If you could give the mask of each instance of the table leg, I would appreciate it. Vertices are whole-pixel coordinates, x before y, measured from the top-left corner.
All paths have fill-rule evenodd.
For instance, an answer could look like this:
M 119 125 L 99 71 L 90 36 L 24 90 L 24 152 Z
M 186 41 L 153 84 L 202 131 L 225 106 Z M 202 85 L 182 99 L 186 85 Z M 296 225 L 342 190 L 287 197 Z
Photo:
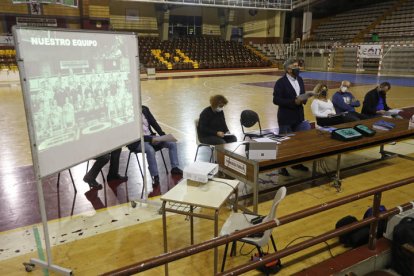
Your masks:
M 341 154 L 338 154 L 337 157 L 337 164 L 336 173 L 334 181 L 334 186 L 337 190 L 339 192 L 341 191 L 341 187 L 340 170 L 341 158 Z
M 190 234 L 191 239 L 190 241 L 192 246 L 194 243 L 194 233 L 193 216 L 193 206 L 190 205 Z
M 258 213 L 258 187 L 259 171 L 258 166 L 256 163 L 254 166 L 254 173 L 253 190 L 253 211 L 254 213 Z
M 214 247 L 214 275 L 218 274 L 217 273 L 218 257 L 218 246 Z M 218 210 L 215 211 L 214 224 L 214 237 L 218 237 Z
M 162 206 L 162 214 L 163 226 L 163 230 L 164 248 L 164 253 L 166 253 L 168 252 L 167 237 L 167 228 L 166 223 L 167 225 L 166 218 L 166 211 L 165 209 L 166 205 L 166 201 L 163 201 Z M 165 275 L 167 276 L 168 274 L 168 263 L 166 263 L 165 266 Z

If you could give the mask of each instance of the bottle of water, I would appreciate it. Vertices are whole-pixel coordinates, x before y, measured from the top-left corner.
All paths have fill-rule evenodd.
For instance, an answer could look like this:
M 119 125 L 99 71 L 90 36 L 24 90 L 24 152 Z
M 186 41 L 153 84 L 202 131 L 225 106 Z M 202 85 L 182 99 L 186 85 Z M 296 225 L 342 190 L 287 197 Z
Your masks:
M 414 127 L 414 116 L 413 114 L 409 122 L 409 129 L 413 129 Z

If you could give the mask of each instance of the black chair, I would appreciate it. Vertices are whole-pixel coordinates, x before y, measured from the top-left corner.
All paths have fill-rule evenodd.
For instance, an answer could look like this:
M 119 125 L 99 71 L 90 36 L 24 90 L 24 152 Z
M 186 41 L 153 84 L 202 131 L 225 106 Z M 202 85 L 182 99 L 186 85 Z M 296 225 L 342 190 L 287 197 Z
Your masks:
M 139 161 L 138 154 L 143 152 L 141 150 L 137 150 L 136 144 L 135 143 L 126 147 L 129 149 L 129 154 L 125 172 L 125 176 L 127 176 L 127 173 L 129 165 L 131 154 L 135 154 L 137 162 L 142 178 L 143 180 L 144 178 L 143 171 Z M 166 172 L 166 174 L 168 174 L 168 170 L 162 150 L 164 148 L 156 145 L 155 145 L 153 146 L 156 152 L 160 152 L 165 168 Z
M 211 152 L 209 161 L 210 161 L 211 164 L 213 162 L 214 152 L 215 148 L 214 145 L 206 144 L 207 143 L 202 143 L 199 141 L 199 137 L 198 126 L 199 121 L 197 118 L 194 122 L 195 126 L 196 138 L 197 148 L 194 160 L 194 162 L 196 161 L 198 153 L 200 147 L 207 147 L 209 148 Z
M 263 137 L 264 133 L 261 128 L 260 120 L 258 115 L 255 111 L 249 110 L 243 110 L 240 116 L 240 121 L 242 129 L 244 136 L 243 141 L 247 137 L 251 138 L 250 139 L 254 138 Z M 245 132 L 245 128 L 250 128 L 256 125 L 257 123 L 259 127 L 259 130 L 247 132 Z

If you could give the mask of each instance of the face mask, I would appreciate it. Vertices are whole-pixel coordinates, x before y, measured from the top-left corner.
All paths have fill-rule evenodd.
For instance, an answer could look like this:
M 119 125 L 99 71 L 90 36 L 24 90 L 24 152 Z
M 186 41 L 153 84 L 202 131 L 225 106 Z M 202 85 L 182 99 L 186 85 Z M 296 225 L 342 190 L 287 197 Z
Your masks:
M 340 90 L 342 91 L 340 92 L 346 92 L 348 88 L 344 86 L 341 86 Z
M 222 112 L 223 110 L 223 108 L 222 107 L 218 107 L 217 109 L 216 107 L 216 112 Z
M 327 90 L 322 90 L 320 94 L 321 96 L 326 97 L 327 95 Z
M 292 69 L 292 73 L 295 77 L 299 76 L 300 72 L 300 69 L 298 68 L 294 68 Z

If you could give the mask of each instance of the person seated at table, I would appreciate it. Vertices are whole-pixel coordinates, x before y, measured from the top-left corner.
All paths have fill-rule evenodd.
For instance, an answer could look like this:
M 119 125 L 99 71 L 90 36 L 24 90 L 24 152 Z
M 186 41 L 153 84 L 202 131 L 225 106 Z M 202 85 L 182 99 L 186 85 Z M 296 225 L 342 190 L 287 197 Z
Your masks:
M 224 106 L 227 105 L 228 101 L 223 95 L 215 95 L 210 98 L 210 106 L 207 107 L 200 113 L 198 127 L 198 134 L 200 142 L 205 144 L 214 145 L 236 142 L 237 140 L 236 136 L 229 134 L 229 130 L 227 126 L 223 110 Z
M 387 101 L 386 96 L 388 92 L 391 88 L 391 84 L 388 82 L 384 82 L 380 84 L 380 85 L 366 93 L 363 104 L 362 113 L 371 118 L 377 117 L 385 115 L 386 111 L 392 109 L 387 105 Z
M 171 172 L 173 174 L 182 175 L 183 171 L 179 167 L 179 163 L 177 150 L 177 146 L 176 142 L 165 141 L 163 142 L 155 142 L 153 138 L 156 137 L 157 132 L 161 136 L 165 134 L 148 107 L 143 105 L 142 108 L 142 117 L 144 140 L 144 144 L 146 156 L 148 164 L 148 168 L 153 181 L 153 186 L 159 185 L 159 175 L 155 152 L 161 148 L 168 148 L 171 166 L 172 167 Z M 141 151 L 141 142 L 140 140 L 129 145 L 128 144 L 128 148 L 133 151 Z M 156 133 L 152 130 L 152 128 L 156 131 Z
M 319 126 L 329 126 L 344 123 L 344 116 L 341 114 L 336 114 L 336 112 L 333 103 L 328 98 L 328 89 L 326 84 L 319 84 L 314 88 L 315 97 L 311 105 L 312 114 L 316 117 L 316 121 Z
M 348 122 L 356 121 L 361 120 L 369 118 L 368 117 L 355 111 L 355 107 L 359 107 L 360 103 L 349 90 L 351 83 L 346 80 L 341 82 L 340 90 L 335 93 L 332 97 L 332 102 L 337 114 L 346 113 L 344 120 Z

